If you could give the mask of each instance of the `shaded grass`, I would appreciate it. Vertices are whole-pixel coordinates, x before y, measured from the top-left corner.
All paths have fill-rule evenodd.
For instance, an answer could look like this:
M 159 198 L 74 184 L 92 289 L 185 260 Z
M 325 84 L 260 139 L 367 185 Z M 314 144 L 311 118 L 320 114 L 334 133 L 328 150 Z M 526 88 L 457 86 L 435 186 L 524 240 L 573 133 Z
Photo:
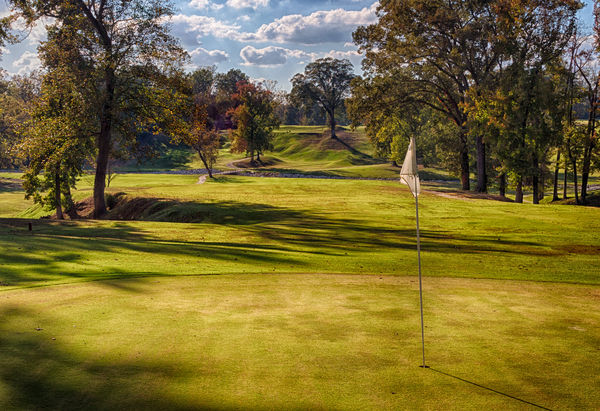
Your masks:
M 299 275 L 228 275 L 166 279 L 121 280 L 0 293 L 0 407 L 19 409 L 79 409 L 89 407 L 97 409 L 445 409 L 523 409 L 526 402 L 553 409 L 592 409 L 599 403 L 600 325 L 597 288 L 566 285 L 544 285 L 525 282 L 432 278 L 425 278 L 425 314 L 428 364 L 436 371 L 421 369 L 417 281 L 409 277 Z

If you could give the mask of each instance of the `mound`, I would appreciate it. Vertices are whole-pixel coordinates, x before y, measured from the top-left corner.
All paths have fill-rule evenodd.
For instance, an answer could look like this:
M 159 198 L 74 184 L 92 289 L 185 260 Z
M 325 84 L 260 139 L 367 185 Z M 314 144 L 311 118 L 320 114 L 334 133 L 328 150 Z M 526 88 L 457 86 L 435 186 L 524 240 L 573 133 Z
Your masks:
M 556 201 L 552 204 L 573 205 L 582 205 L 596 207 L 600 207 L 600 191 L 594 191 L 589 193 L 587 197 L 586 204 L 577 204 L 576 199 L 572 198 Z

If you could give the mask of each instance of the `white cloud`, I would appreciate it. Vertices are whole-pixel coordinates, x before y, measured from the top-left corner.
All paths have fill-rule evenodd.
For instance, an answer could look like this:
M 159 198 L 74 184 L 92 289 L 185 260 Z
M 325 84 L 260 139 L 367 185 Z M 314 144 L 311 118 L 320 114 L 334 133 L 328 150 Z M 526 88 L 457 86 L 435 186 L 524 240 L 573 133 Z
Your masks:
M 12 64 L 15 70 L 13 72 L 20 75 L 26 74 L 40 68 L 41 66 L 41 62 L 39 59 L 37 54 L 29 51 L 26 51 L 16 60 Z
M 370 6 L 357 11 L 350 11 L 342 9 L 315 12 L 307 16 L 297 14 L 284 16 L 262 26 L 255 32 L 240 32 L 240 25 L 217 20 L 213 17 L 194 15 L 188 16 L 180 14 L 172 17 L 171 21 L 174 25 L 174 30 L 183 40 L 184 44 L 191 42 L 199 42 L 199 38 L 210 35 L 219 38 L 225 38 L 237 41 L 246 42 L 252 41 L 259 42 L 294 43 L 309 45 L 332 42 L 347 42 L 357 26 L 374 23 L 377 19 L 375 11 L 379 3 L 375 2 Z M 227 4 L 234 3 L 238 6 L 242 4 L 252 4 L 256 5 L 262 2 L 268 5 L 268 0 L 228 0 Z M 209 0 L 197 0 L 199 5 L 209 4 Z M 249 16 L 241 16 L 238 21 L 247 21 Z
M 280 43 L 287 42 L 305 44 L 315 44 L 329 42 L 339 42 L 347 40 L 351 33 L 357 26 L 375 23 L 377 19 L 375 11 L 379 3 L 375 2 L 370 6 L 358 11 L 351 11 L 340 9 L 325 11 L 318 11 L 306 16 L 298 14 L 284 16 L 268 24 L 263 24 L 256 33 L 246 33 L 241 39 L 259 41 L 272 41 Z
M 207 50 L 201 47 L 199 47 L 189 53 L 195 66 L 207 66 L 229 60 L 229 56 L 227 52 L 220 50 Z
M 240 26 L 235 24 L 230 24 L 217 20 L 213 17 L 194 15 L 187 16 L 179 13 L 171 18 L 171 22 L 177 29 L 177 25 L 181 25 L 185 26 L 184 31 L 185 33 L 192 34 L 198 37 L 203 37 L 209 35 L 221 38 L 235 38 L 239 37 L 239 30 Z
M 358 51 L 354 50 L 350 51 L 346 51 L 330 50 L 329 52 L 325 54 L 325 57 L 329 57 L 337 59 L 349 59 L 355 57 L 360 57 L 361 55 Z
M 238 9 L 245 8 L 251 8 L 256 10 L 261 7 L 267 7 L 269 4 L 269 0 L 227 0 L 226 4 L 230 7 Z
M 208 0 L 191 0 L 189 4 L 190 7 L 195 8 L 201 10 L 207 9 L 214 10 L 219 10 L 223 8 L 224 6 L 223 4 L 213 3 L 212 1 Z
M 294 50 L 273 46 L 269 46 L 264 48 L 258 49 L 251 46 L 245 46 L 240 52 L 240 56 L 244 61 L 243 65 L 250 66 L 276 66 L 285 64 L 288 60 L 288 58 L 303 59 L 314 59 L 317 55 L 300 50 Z

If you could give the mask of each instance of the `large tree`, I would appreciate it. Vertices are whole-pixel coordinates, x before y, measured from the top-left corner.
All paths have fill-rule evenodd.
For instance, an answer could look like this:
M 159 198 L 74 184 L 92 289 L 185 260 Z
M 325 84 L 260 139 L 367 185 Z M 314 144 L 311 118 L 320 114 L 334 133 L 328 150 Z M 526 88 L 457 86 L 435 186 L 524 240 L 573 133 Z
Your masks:
M 32 25 L 42 17 L 52 18 L 53 26 L 68 30 L 78 51 L 87 60 L 89 80 L 97 85 L 97 93 L 87 97 L 95 99 L 93 106 L 97 107 L 96 158 L 96 173 L 94 183 L 94 217 L 98 217 L 107 212 L 104 195 L 108 162 L 115 136 L 132 136 L 144 129 L 156 129 L 161 125 L 159 119 L 170 111 L 165 105 L 172 99 L 173 90 L 166 80 L 170 72 L 179 68 L 186 54 L 169 31 L 168 18 L 174 13 L 173 2 L 168 0 L 10 0 L 11 4 L 20 16 Z
M 327 114 L 329 121 L 331 138 L 337 138 L 335 133 L 336 121 L 336 110 L 344 105 L 344 101 L 349 95 L 351 81 L 354 77 L 352 64 L 347 60 L 343 60 L 331 58 L 323 58 L 309 64 L 305 67 L 304 73 L 298 73 L 291 80 L 293 86 L 291 93 L 293 98 L 307 106 L 317 103 Z
M 271 142 L 273 135 L 273 130 L 279 126 L 279 120 L 275 114 L 275 110 L 272 93 L 263 89 L 260 85 L 244 82 L 239 82 L 237 86 L 238 91 L 234 97 L 238 102 L 237 108 L 231 110 L 232 119 L 236 128 L 231 131 L 232 143 L 232 152 L 245 152 L 251 156 L 251 162 L 254 162 L 254 155 L 256 154 L 258 163 L 260 160 L 260 154 L 272 148 Z
M 577 1 L 522 0 L 519 8 L 508 0 L 498 1 L 498 34 L 505 58 L 505 65 L 498 68 L 496 75 L 499 80 L 495 88 L 473 100 L 479 99 L 483 108 L 478 113 L 489 122 L 490 127 L 496 127 L 501 141 L 497 148 L 506 170 L 512 173 L 516 184 L 516 201 L 523 202 L 522 190 L 525 179 L 529 179 L 533 190 L 533 202 L 537 203 L 541 196 L 540 184 L 550 148 L 559 146 L 564 114 L 562 102 L 564 95 L 559 66 L 568 42 L 574 33 L 576 12 L 580 5 Z
M 448 1 L 432 0 L 383 0 L 378 9 L 379 20 L 376 24 L 359 28 L 354 34 L 354 39 L 366 56 L 363 62 L 365 81 L 356 84 L 361 88 L 377 88 L 367 94 L 374 96 L 386 95 L 384 100 L 371 99 L 363 106 L 369 110 L 363 113 L 365 118 L 378 112 L 393 109 L 400 115 L 404 112 L 417 110 L 424 105 L 442 114 L 455 124 L 463 190 L 469 190 L 469 138 L 468 121 L 465 105 L 468 99 L 467 92 L 472 87 L 484 87 L 497 66 L 500 54 L 494 42 L 496 23 L 491 0 L 452 0 Z M 476 134 L 478 191 L 487 191 L 486 155 L 485 146 L 482 136 Z

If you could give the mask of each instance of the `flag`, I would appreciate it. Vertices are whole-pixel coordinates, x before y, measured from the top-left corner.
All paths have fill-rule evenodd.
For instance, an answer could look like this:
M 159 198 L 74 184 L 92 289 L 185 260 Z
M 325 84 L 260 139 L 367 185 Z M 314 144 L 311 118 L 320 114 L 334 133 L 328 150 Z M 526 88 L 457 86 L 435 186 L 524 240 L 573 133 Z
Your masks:
M 416 145 L 414 137 L 411 137 L 410 142 L 402 167 L 400 174 L 400 178 L 402 183 L 406 184 L 410 188 L 411 192 L 415 198 L 420 194 L 420 181 L 418 175 L 418 170 L 416 156 Z

